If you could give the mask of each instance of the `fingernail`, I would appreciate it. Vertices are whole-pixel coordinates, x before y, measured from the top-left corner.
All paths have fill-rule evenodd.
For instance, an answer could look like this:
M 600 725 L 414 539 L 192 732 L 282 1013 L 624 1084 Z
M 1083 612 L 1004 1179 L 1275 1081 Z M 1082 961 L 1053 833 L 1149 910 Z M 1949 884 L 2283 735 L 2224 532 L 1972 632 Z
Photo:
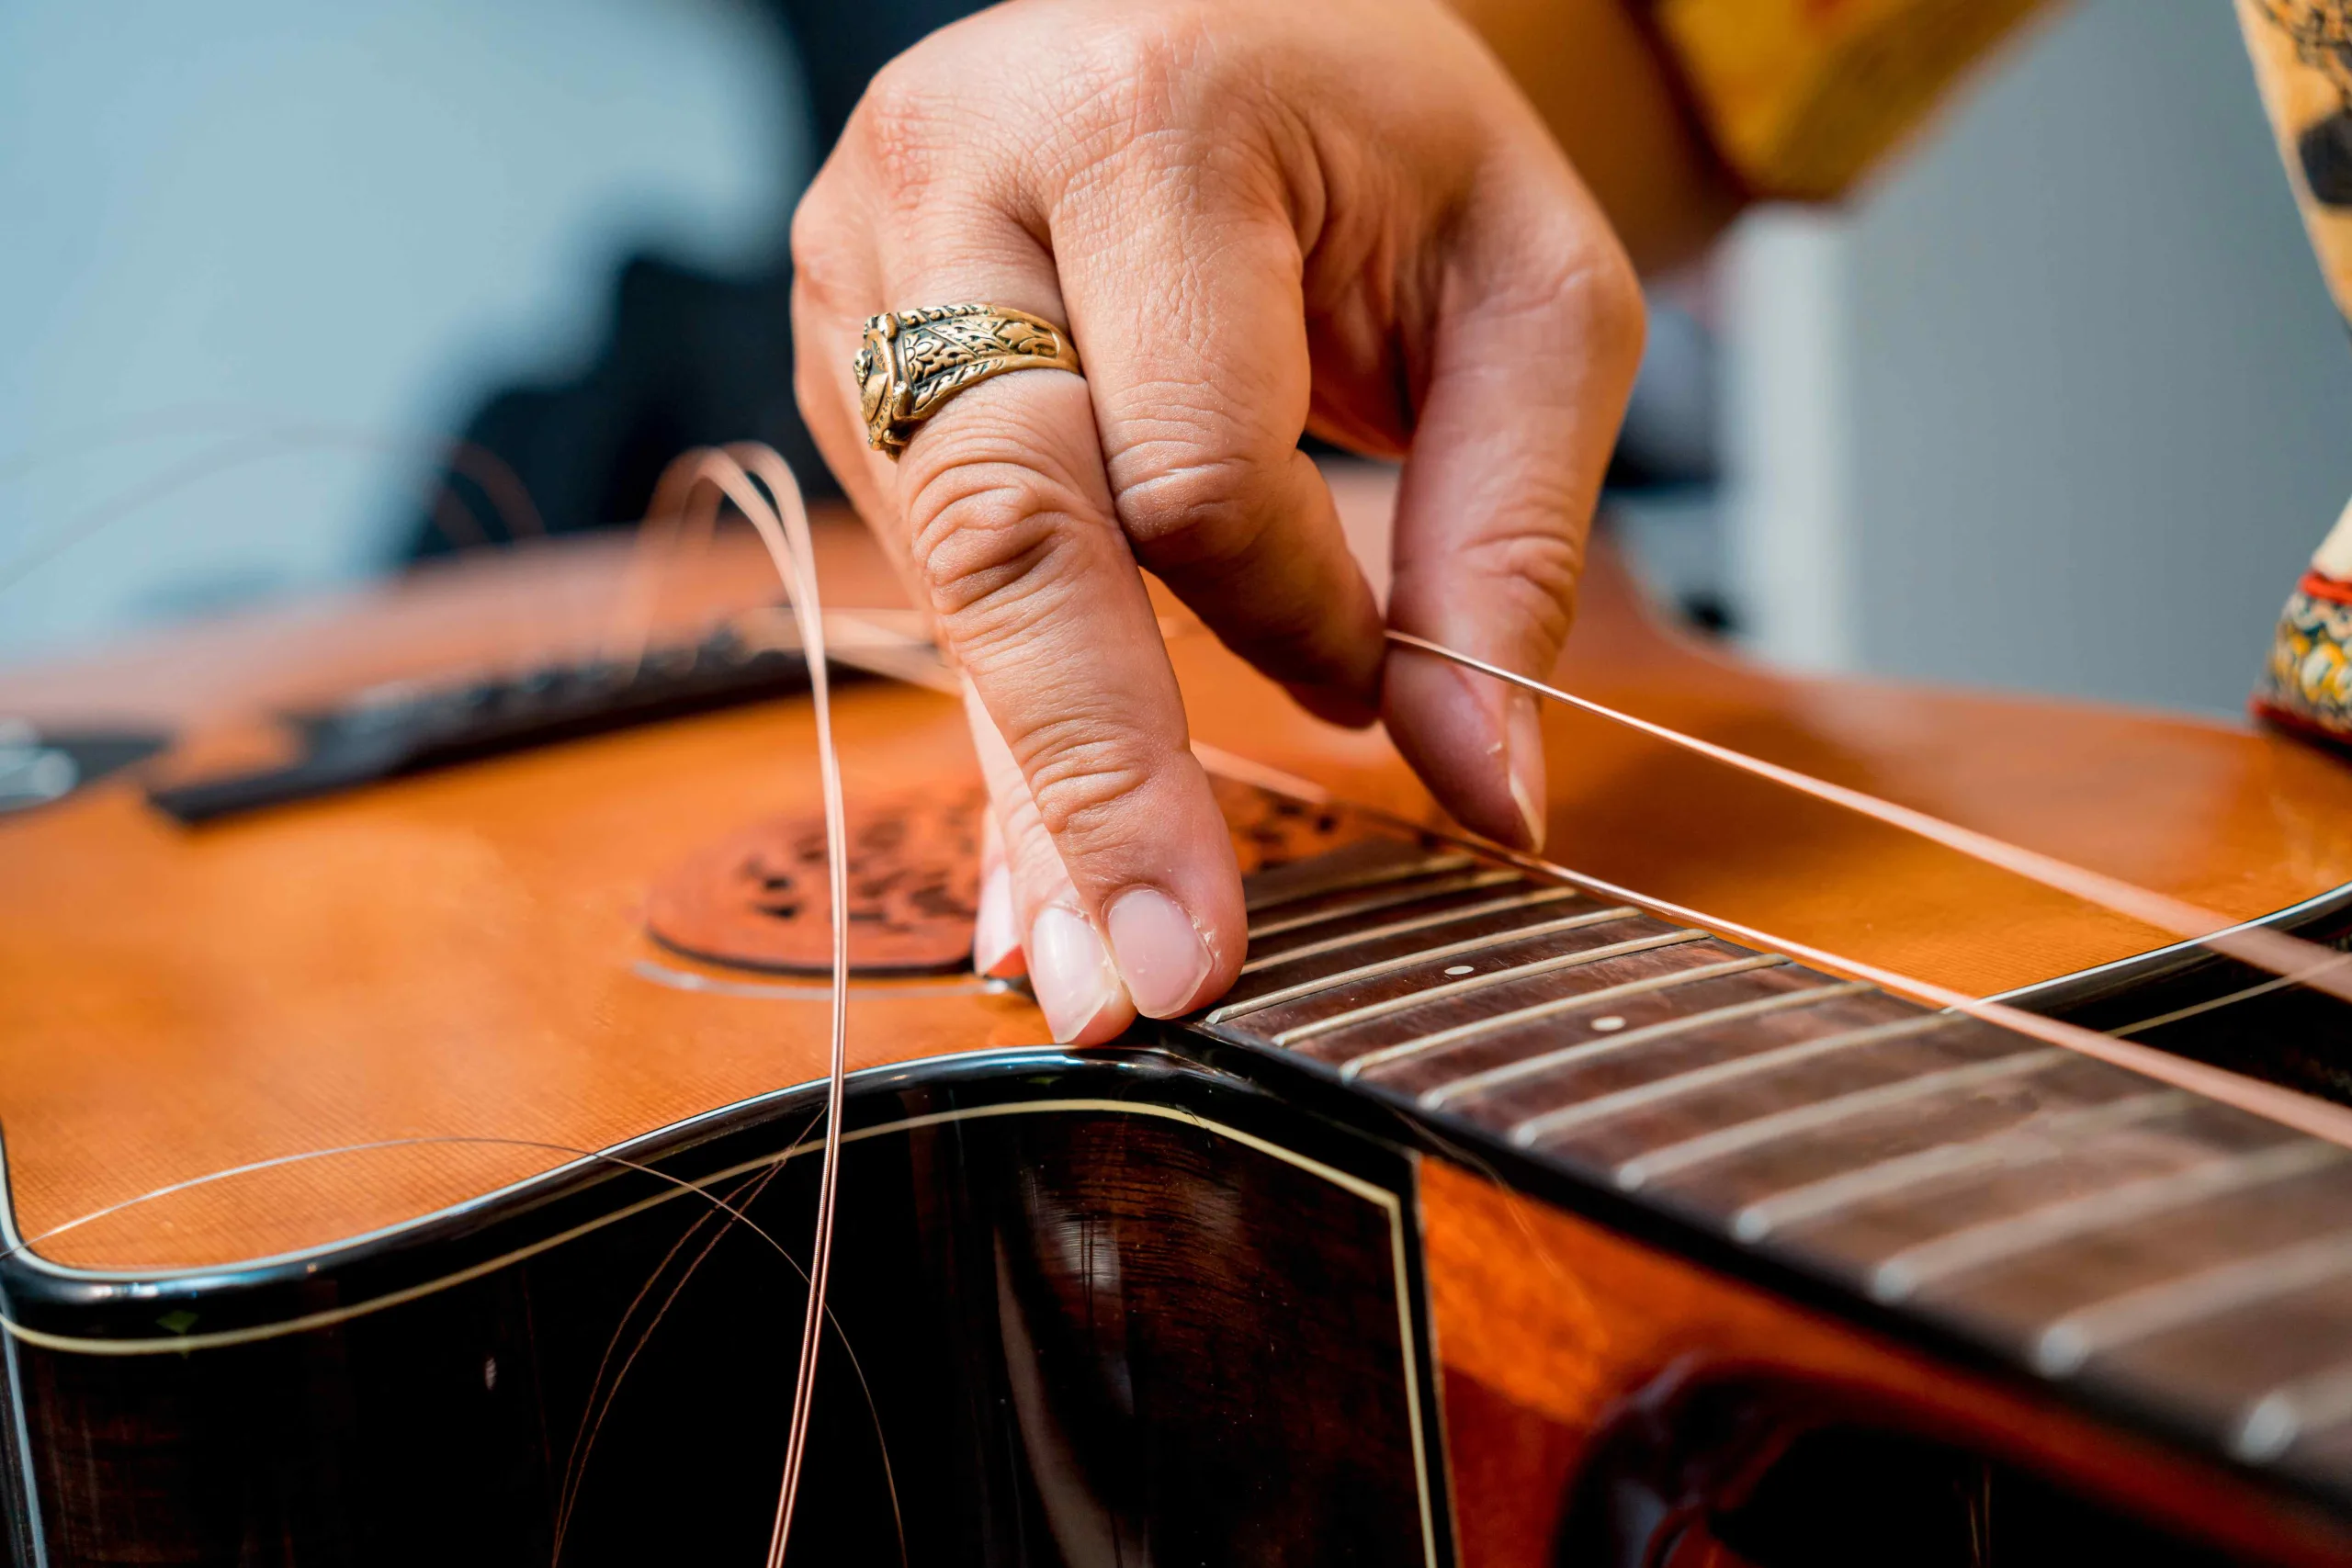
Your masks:
M 1172 1017 L 1189 1010 L 1212 966 L 1211 955 L 1197 928 L 1178 904 L 1159 890 L 1138 887 L 1121 896 L 1109 908 L 1106 919 L 1117 968 L 1138 1011 L 1151 1017 Z
M 1540 852 L 1545 843 L 1548 823 L 1547 775 L 1540 714 L 1533 694 L 1522 691 L 1511 693 L 1507 712 L 1508 740 L 1507 754 L 1509 788 L 1526 829 L 1531 852 Z
M 1032 927 L 1027 958 L 1032 986 L 1057 1043 L 1069 1043 L 1078 1038 L 1102 1010 L 1114 1004 L 1120 996 L 1120 982 L 1107 953 L 1091 925 L 1076 912 L 1061 906 L 1048 906 L 1039 913 Z
M 973 965 L 976 974 L 997 977 L 1009 958 L 1019 953 L 1017 925 L 1007 867 L 999 863 L 984 874 L 979 893 L 974 928 Z

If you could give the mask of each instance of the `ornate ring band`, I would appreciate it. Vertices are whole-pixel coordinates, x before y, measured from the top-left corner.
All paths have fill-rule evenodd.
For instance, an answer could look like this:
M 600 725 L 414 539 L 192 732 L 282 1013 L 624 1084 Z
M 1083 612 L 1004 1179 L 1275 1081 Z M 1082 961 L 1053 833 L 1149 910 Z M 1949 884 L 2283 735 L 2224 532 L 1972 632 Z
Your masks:
M 869 319 L 854 366 L 870 446 L 895 458 L 902 453 L 915 428 L 961 390 L 998 375 L 1030 368 L 1057 368 L 1083 373 L 1067 332 L 1025 311 L 983 303 L 968 303 L 881 314 Z

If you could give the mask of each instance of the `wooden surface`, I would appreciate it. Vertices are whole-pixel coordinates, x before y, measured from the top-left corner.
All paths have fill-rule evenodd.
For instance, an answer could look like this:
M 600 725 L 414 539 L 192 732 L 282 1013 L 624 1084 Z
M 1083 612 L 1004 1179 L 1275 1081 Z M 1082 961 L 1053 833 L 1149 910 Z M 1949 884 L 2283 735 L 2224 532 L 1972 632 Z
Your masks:
M 1442 1369 L 1449 1460 L 1464 1568 L 1494 1568 L 1549 1561 L 1570 1478 L 1610 1425 L 1662 1379 L 1695 1382 L 1711 1375 L 1793 1378 L 1902 1428 L 2025 1465 L 2129 1513 L 2283 1561 L 2338 1561 L 2316 1523 L 2044 1403 L 1961 1373 L 1807 1313 L 1724 1276 L 1647 1249 L 1439 1159 L 1423 1163 L 1420 1191 L 1430 1307 Z
M 164 1186 L 257 1160 L 389 1138 L 473 1134 L 595 1147 L 819 1072 L 825 1015 L 820 991 L 679 989 L 643 967 L 697 970 L 641 934 L 646 889 L 685 857 L 763 818 L 812 808 L 817 784 L 806 705 L 785 703 L 522 754 L 189 831 L 145 810 L 127 781 L 0 824 L 0 1122 L 19 1222 L 32 1235 Z M 1649 629 L 1606 553 L 1597 557 L 1568 679 L 1604 700 L 2245 916 L 2352 879 L 2352 778 L 2332 760 L 2229 728 L 2052 705 L 1777 679 L 1735 667 Z M 1647 744 L 1562 718 L 1551 728 L 1554 854 L 1563 861 L 1771 931 L 1974 991 L 1992 990 L 2148 948 L 2159 937 Z M 164 720 L 186 731 L 178 767 L 272 745 L 262 712 L 369 683 L 604 646 L 623 618 L 622 551 L 608 544 L 528 551 L 310 608 L 163 636 L 82 662 L 0 674 L 0 709 L 51 720 Z M 41 1242 L 43 1255 L 86 1266 L 189 1267 L 332 1242 L 469 1197 L 564 1158 L 545 1151 L 446 1144 L 312 1160 L 191 1189 Z M 1319 726 L 1177 617 L 1173 647 L 1200 739 L 1409 816 L 1430 808 L 1380 736 Z M 952 981 L 860 989 L 852 1010 L 853 1066 L 1046 1039 L 1034 1008 Z M 972 764 L 955 706 L 929 693 L 872 685 L 842 693 L 837 719 L 853 794 L 970 782 Z M 668 571 L 659 621 L 670 626 L 775 597 L 756 549 L 740 536 Z M 824 576 L 832 606 L 899 604 L 896 578 L 852 530 L 832 529 Z

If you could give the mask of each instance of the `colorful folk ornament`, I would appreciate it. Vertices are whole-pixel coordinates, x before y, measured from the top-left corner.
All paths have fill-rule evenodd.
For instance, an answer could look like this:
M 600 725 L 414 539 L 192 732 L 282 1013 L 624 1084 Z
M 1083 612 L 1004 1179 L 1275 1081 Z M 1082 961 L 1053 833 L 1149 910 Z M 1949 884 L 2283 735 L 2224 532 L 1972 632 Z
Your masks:
M 2237 0 L 2237 9 L 2260 93 L 2317 259 L 2337 310 L 2352 321 L 2352 0 Z M 2352 747 L 2352 505 L 2347 505 L 2288 600 L 2277 626 L 2267 667 L 2250 703 L 2255 716 L 2305 736 Z
M 2340 745 L 2352 745 L 2352 505 L 2347 507 L 2289 597 L 2277 626 L 2267 663 L 2249 705 L 2257 717 L 2307 737 Z

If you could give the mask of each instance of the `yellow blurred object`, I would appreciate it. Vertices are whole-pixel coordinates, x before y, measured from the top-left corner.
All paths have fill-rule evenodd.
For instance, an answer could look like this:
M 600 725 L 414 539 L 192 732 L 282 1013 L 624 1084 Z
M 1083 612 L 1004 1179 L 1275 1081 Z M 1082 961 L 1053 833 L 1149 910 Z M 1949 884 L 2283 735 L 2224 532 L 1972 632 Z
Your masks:
M 1754 195 L 1766 197 L 1823 199 L 1838 196 L 1923 122 L 1960 73 L 2041 5 L 2040 0 L 1657 0 L 1654 19 L 1722 156 Z

